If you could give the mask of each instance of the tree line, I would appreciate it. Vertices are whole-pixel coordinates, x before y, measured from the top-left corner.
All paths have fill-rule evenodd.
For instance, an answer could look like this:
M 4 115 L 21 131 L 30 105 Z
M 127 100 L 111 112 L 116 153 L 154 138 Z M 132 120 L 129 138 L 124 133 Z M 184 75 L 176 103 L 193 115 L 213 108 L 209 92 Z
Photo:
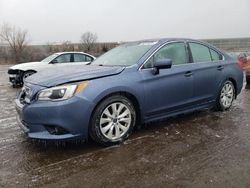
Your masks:
M 67 51 L 83 51 L 91 54 L 95 56 L 98 56 L 106 52 L 117 45 L 117 43 L 98 43 L 98 38 L 97 34 L 89 31 L 82 34 L 80 38 L 79 43 L 73 43 L 70 41 L 64 41 L 60 44 L 56 44 L 48 42 L 47 44 L 43 45 L 30 45 L 29 35 L 28 31 L 9 24 L 5 22 L 0 28 L 0 43 L 5 44 L 0 47 L 0 64 L 2 63 L 6 64 L 13 63 L 13 64 L 32 61 L 36 61 L 40 60 L 53 53 Z

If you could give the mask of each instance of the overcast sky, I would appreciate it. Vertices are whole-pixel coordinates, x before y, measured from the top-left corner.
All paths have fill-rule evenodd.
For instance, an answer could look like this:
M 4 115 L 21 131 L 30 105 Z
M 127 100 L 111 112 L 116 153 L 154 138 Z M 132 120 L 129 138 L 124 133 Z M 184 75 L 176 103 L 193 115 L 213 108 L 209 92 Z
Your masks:
M 49 42 L 60 42 L 68 40 L 74 42 L 78 42 L 82 33 L 89 31 L 96 33 L 100 42 L 123 41 L 127 41 L 151 38 L 170 37 L 184 37 L 200 39 L 201 38 L 220 38 L 243 37 L 250 37 L 250 0 L 0 0 L 0 24 L 5 23 L 9 23 L 23 29 L 27 29 L 29 33 L 32 44 L 41 44 Z

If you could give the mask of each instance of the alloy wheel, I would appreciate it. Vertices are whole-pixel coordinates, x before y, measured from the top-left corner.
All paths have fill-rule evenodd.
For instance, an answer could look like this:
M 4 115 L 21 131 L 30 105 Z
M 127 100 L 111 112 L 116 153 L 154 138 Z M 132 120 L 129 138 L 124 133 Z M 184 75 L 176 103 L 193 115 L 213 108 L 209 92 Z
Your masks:
M 106 107 L 101 115 L 100 122 L 99 124 L 101 132 L 104 136 L 110 140 L 117 140 L 121 138 L 124 134 L 126 134 L 129 129 L 131 125 L 132 120 L 131 113 L 130 109 L 124 104 L 120 102 L 115 102 Z
M 221 104 L 225 107 L 223 108 L 227 108 L 230 107 L 233 101 L 234 97 L 234 89 L 232 84 L 230 83 L 225 83 L 221 91 L 220 98 L 220 100 Z

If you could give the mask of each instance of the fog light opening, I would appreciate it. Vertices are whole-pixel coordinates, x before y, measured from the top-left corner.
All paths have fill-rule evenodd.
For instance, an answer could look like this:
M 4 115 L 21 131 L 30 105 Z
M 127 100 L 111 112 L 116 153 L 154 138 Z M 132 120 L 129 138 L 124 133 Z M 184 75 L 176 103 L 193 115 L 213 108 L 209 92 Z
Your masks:
M 46 125 L 45 127 L 48 132 L 53 135 L 59 135 L 68 134 L 69 132 L 63 128 L 58 126 L 50 125 Z

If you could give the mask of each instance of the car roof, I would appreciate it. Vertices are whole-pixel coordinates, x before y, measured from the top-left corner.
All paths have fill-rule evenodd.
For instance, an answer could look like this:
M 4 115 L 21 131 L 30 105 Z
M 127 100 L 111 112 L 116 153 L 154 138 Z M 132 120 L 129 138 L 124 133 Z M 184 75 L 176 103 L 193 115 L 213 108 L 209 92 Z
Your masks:
M 53 54 L 60 55 L 70 53 L 75 53 L 87 55 L 93 57 L 94 58 L 96 57 L 92 55 L 84 52 L 72 51 L 69 51 L 65 52 L 57 52 Z
M 181 41 L 179 42 L 183 41 L 194 42 L 202 44 L 214 49 L 216 49 L 216 50 L 224 53 L 224 51 L 220 49 L 220 51 L 218 48 L 211 44 L 205 41 L 196 39 L 186 38 L 160 38 L 156 39 L 149 39 L 137 41 L 134 42 L 137 43 L 150 42 L 154 42 L 159 45 L 163 44 L 167 42 L 173 42 L 171 41 L 175 42 L 176 40 L 176 42 Z
M 79 53 L 86 54 L 88 53 L 80 52 L 72 51 L 68 51 L 66 52 L 56 52 L 55 54 L 59 55 L 63 54 L 72 53 Z
M 161 42 L 176 41 L 190 40 L 194 40 L 195 39 L 185 38 L 157 38 L 155 39 L 147 39 L 135 41 L 133 42 L 139 42 L 137 43 L 144 42 Z
M 187 41 L 200 43 L 205 45 L 209 45 L 210 47 L 214 47 L 214 46 L 204 41 L 200 40 L 193 39 L 187 38 L 157 38 L 159 39 L 155 38 L 157 39 L 149 39 L 134 41 L 128 42 L 123 44 L 128 44 L 135 43 L 133 44 L 139 43 L 137 44 L 142 43 L 151 42 L 159 45 L 160 44 L 173 41 Z

